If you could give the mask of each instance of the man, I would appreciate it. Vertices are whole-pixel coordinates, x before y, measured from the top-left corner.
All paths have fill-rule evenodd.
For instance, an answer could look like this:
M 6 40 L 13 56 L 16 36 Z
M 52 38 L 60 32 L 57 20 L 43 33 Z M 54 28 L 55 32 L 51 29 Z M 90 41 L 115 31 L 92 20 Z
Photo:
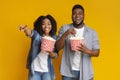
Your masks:
M 62 80 L 93 80 L 93 72 L 91 60 L 91 57 L 98 57 L 99 55 L 100 48 L 99 43 L 98 37 L 96 32 L 95 31 L 84 24 L 84 9 L 81 5 L 77 4 L 73 6 L 72 11 L 72 19 L 73 23 L 71 24 L 66 25 L 62 26 L 59 32 L 58 38 L 56 42 L 56 46 L 58 51 L 62 49 L 63 49 L 63 51 L 61 63 L 61 69 L 60 71 L 62 75 Z M 77 47 L 77 51 L 72 51 L 70 45 L 70 37 L 72 37 L 73 36 L 79 36 L 84 38 L 84 43 L 78 45 L 80 46 Z

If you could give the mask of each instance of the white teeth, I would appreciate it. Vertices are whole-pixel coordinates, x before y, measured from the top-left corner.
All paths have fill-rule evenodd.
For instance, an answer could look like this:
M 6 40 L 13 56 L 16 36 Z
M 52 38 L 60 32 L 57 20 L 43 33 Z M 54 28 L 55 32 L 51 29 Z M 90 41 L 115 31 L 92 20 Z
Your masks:
M 76 20 L 80 20 L 80 18 L 76 18 Z
M 47 30 L 49 29 L 44 29 Z

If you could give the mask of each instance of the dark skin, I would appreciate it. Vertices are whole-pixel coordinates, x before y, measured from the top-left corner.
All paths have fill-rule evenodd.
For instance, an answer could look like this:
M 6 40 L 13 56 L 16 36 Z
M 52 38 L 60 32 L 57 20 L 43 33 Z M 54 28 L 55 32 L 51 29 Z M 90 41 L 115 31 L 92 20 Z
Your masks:
M 26 24 L 25 26 L 19 26 L 20 31 L 21 31 L 25 32 L 26 36 L 31 36 L 32 32 L 32 29 L 28 28 Z M 54 57 L 53 58 L 57 55 L 55 53 L 51 51 L 46 51 L 49 53 L 50 57 Z M 48 34 L 44 34 L 44 36 L 48 36 Z
M 74 27 L 79 29 L 79 28 L 82 28 L 84 24 L 82 21 L 84 20 L 84 12 L 81 9 L 78 8 L 78 9 L 73 10 L 73 12 L 72 12 L 72 18 L 73 20 L 76 24 L 80 24 L 79 26 L 74 26 Z M 72 29 L 71 28 L 67 30 L 65 33 L 63 33 L 63 35 L 61 37 L 58 41 L 56 41 L 56 47 L 58 51 L 60 50 L 63 49 L 64 46 L 65 44 L 65 39 L 66 39 L 66 37 L 69 35 L 72 34 L 72 35 L 75 35 L 76 33 L 74 29 Z M 80 51 L 86 54 L 89 54 L 90 56 L 98 57 L 99 56 L 99 52 L 101 51 L 99 49 L 96 49 L 96 50 L 91 50 L 87 48 L 85 44 L 80 44 L 80 46 L 78 46 L 78 51 Z M 82 22 L 82 23 L 81 22 Z M 81 24 L 80 23 L 81 23 Z

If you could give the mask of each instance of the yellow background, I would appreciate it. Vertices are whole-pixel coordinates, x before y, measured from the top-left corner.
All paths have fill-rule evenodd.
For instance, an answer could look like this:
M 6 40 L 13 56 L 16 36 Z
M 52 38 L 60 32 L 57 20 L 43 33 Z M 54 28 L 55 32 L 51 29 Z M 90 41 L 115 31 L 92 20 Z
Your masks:
M 0 3 L 0 80 L 27 80 L 27 75 L 28 73 L 26 67 L 26 60 L 28 53 L 30 45 L 30 39 L 25 36 L 24 33 L 20 32 L 18 28 L 18 25 L 23 24 L 23 25 L 27 24 L 30 28 L 33 28 L 33 23 L 36 19 L 38 17 L 41 15 L 51 14 L 57 20 L 58 26 L 58 31 L 61 26 L 62 25 L 67 24 L 72 22 L 71 19 L 71 10 L 74 4 L 78 3 L 83 5 L 85 9 L 85 23 L 89 26 L 97 31 L 100 40 L 101 52 L 99 57 L 97 58 L 92 58 L 95 75 L 94 80 L 120 80 L 120 48 L 120 19 L 120 0 L 1 0 Z M 61 52 L 59 58 L 53 61 L 54 62 L 55 70 L 57 78 L 56 80 L 61 80 L 61 77 L 59 71 L 60 62 L 61 56 Z

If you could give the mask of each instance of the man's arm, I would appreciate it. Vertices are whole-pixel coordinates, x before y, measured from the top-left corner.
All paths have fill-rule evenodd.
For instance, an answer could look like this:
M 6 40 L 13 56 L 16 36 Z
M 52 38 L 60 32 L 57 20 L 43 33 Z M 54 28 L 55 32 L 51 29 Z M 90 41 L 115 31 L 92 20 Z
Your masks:
M 92 50 L 88 51 L 88 53 L 90 56 L 97 57 L 99 56 L 100 50 L 98 49 L 94 50 Z
M 85 54 L 89 54 L 90 56 L 97 57 L 99 56 L 100 50 L 98 37 L 96 31 L 93 35 L 92 40 L 93 38 L 92 44 L 92 46 L 93 44 L 92 49 L 90 49 L 87 47 L 86 46 L 84 43 L 80 44 L 80 47 L 79 45 L 78 50 L 84 52 Z
M 79 49 L 77 50 L 84 52 L 82 53 L 89 54 L 91 56 L 98 57 L 100 52 L 100 50 L 99 49 L 91 50 L 86 47 L 85 44 L 81 44 L 81 46 L 77 48 Z
M 64 46 L 65 42 L 65 41 L 67 34 L 67 32 L 65 32 L 61 37 L 60 39 L 56 41 L 56 47 L 59 52 Z
M 56 47 L 59 52 L 64 46 L 66 37 L 70 34 L 74 34 L 73 35 L 76 33 L 74 29 L 72 28 L 69 29 L 64 33 L 63 34 L 60 38 L 60 39 L 56 41 Z

